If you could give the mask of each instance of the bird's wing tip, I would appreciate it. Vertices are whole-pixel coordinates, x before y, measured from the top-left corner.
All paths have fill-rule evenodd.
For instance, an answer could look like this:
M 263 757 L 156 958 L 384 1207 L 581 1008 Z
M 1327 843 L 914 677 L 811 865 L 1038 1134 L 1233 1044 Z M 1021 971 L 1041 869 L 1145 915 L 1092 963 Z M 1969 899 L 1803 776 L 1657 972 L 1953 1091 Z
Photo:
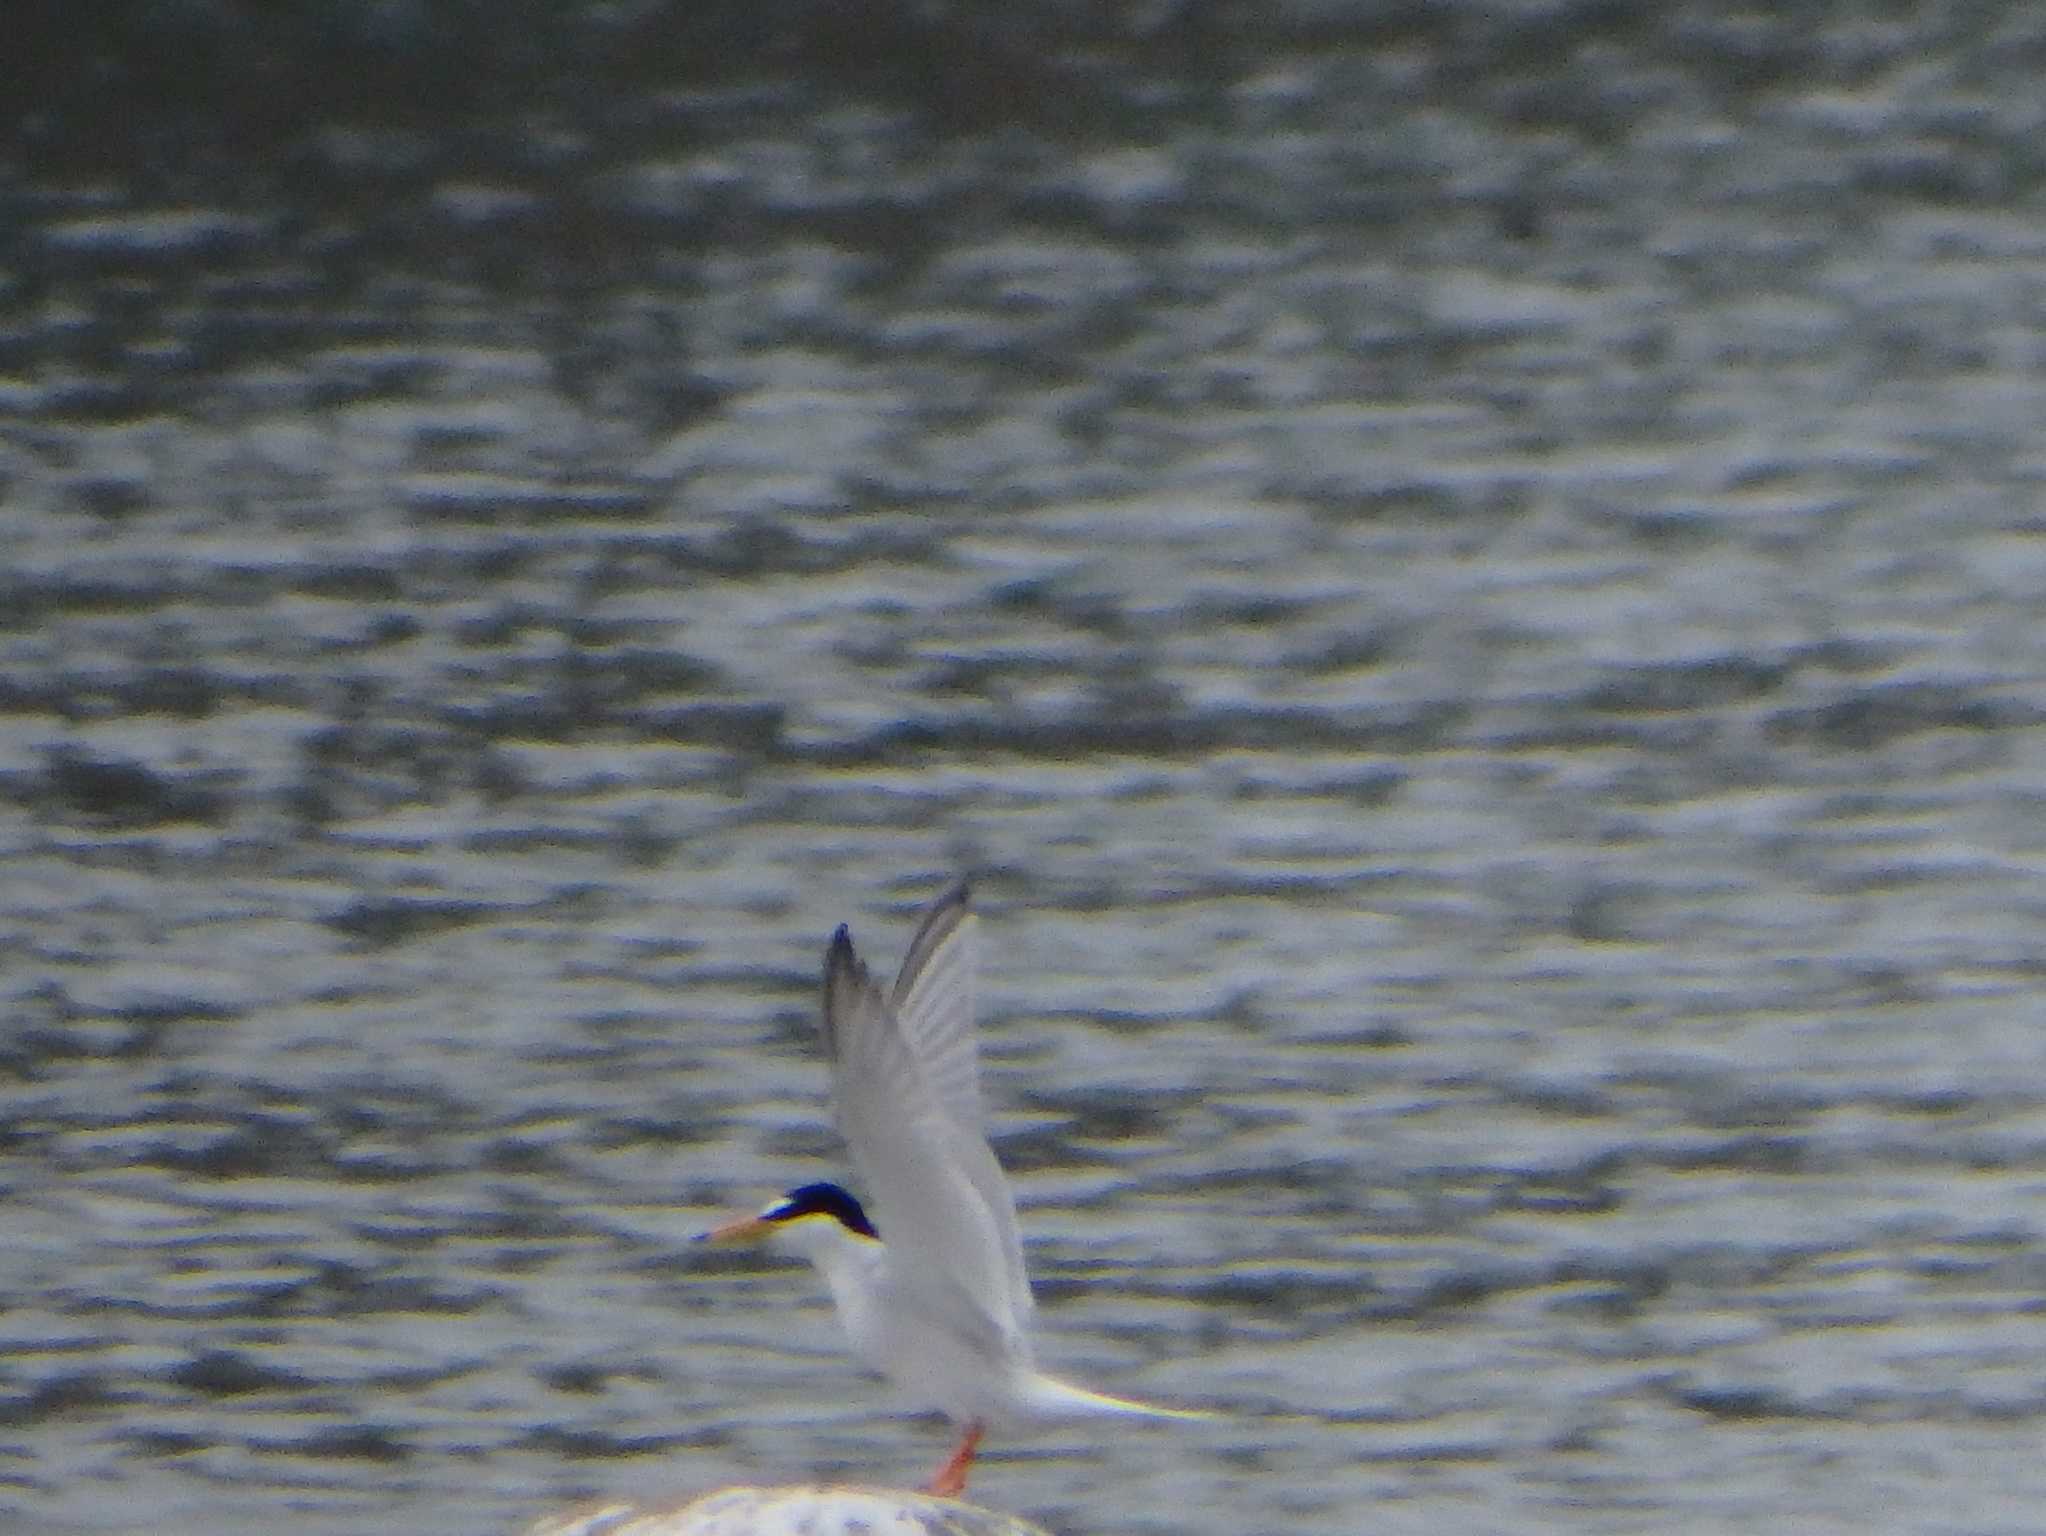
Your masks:
M 841 923 L 834 931 L 826 952 L 824 974 L 828 988 L 833 988 L 843 979 L 850 979 L 856 984 L 866 978 L 866 966 L 858 957 L 848 925 Z

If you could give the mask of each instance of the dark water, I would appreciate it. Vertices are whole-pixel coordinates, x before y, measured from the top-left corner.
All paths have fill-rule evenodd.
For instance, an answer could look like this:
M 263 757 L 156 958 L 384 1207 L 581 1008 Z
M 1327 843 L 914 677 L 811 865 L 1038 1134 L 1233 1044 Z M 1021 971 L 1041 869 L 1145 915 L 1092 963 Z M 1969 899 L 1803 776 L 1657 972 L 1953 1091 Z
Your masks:
M 2046 236 L 2036 105 L 2046 26 L 2030 8 L 1479 8 L 1112 10 L 524 13 L 524 31 L 401 9 L 134 7 L 101 37 L 42 33 L 0 168 L 0 1198 L 0 1528 L 501 1532 L 567 1498 L 808 1477 L 920 1478 L 944 1444 L 853 1370 L 808 1273 L 700 1256 L 686 1242 L 715 1212 L 836 1169 L 811 1030 L 820 943 L 841 919 L 892 964 L 914 905 L 953 870 L 977 874 L 988 919 L 987 1055 L 1056 1368 L 1108 1388 L 1227 1409 L 1225 1421 L 996 1443 L 975 1493 L 1066 1532 L 2034 1531 L 2046 1482 L 2038 1191 L 2046 1177 L 2043 333 Z

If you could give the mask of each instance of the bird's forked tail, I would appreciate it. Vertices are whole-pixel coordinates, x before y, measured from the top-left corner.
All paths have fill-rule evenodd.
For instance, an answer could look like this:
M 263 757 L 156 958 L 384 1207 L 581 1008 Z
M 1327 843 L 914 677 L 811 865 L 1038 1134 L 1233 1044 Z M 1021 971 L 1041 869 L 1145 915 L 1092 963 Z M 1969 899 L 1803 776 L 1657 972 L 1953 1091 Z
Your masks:
M 1027 1401 L 1031 1409 L 1047 1415 L 1064 1416 L 1132 1416 L 1189 1421 L 1216 1419 L 1222 1415 L 1206 1410 L 1174 1408 L 1092 1391 L 1039 1372 L 1033 1372 L 1025 1388 Z

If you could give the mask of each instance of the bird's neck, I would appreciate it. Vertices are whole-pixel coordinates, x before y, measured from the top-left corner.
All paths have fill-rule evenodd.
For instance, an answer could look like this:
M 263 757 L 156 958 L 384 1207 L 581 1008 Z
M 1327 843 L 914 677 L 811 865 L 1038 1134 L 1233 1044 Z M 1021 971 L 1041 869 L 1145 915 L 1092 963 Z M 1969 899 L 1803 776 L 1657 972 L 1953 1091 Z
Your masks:
M 835 1299 L 842 1308 L 848 1294 L 863 1294 L 881 1263 L 884 1251 L 880 1243 L 847 1235 L 812 1247 L 807 1256 L 824 1277 Z
M 877 1298 L 885 1251 L 879 1242 L 849 1238 L 817 1246 L 806 1255 L 826 1281 L 836 1312 L 858 1355 L 867 1358 L 875 1326 L 871 1312 Z M 885 1368 L 885 1360 L 868 1359 L 867 1364 L 877 1369 Z

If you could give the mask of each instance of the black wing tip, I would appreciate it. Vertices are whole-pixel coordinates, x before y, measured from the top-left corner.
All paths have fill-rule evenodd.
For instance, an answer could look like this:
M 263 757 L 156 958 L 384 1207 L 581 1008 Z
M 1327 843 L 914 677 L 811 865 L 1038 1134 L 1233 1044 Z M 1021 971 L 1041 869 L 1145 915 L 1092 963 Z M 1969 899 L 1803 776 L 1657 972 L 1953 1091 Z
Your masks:
M 826 950 L 825 973 L 827 981 L 841 974 L 865 972 L 863 964 L 858 958 L 849 925 L 841 922 L 834 930 Z M 924 927 L 927 932 L 932 919 L 955 908 L 963 912 L 971 911 L 972 883 L 968 877 L 961 876 L 951 881 L 924 908 Z
M 841 923 L 834 931 L 826 952 L 824 971 L 827 986 L 839 977 L 847 975 L 859 976 L 864 974 L 864 964 L 858 959 L 848 924 Z

